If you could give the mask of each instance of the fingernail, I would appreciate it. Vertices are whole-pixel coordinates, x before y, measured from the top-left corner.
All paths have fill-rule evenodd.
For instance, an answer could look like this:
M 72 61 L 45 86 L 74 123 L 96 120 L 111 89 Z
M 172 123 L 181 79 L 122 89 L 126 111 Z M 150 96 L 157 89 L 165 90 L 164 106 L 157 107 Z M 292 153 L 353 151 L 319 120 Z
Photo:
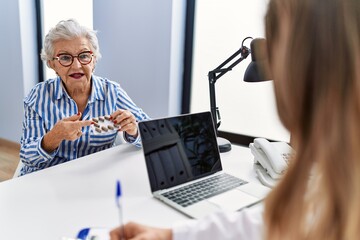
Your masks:
M 115 120 L 112 122 L 115 124 L 118 122 Z
M 110 115 L 110 120 L 113 119 L 112 115 L 111 117 Z
M 78 112 L 77 115 L 79 116 L 81 113 L 82 112 Z
M 95 122 L 91 122 L 91 124 L 95 124 Z

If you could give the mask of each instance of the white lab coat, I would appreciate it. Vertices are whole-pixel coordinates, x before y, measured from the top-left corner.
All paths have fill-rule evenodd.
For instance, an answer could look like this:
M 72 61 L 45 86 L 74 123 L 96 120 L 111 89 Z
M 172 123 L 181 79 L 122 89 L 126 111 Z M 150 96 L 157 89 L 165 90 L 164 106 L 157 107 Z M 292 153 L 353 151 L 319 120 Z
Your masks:
M 238 212 L 222 212 L 216 213 L 198 220 L 191 220 L 186 222 L 178 223 L 173 226 L 173 240 L 204 240 L 209 239 L 214 240 L 218 239 L 225 240 L 230 240 L 234 239 L 239 240 L 259 240 L 263 239 L 264 230 L 263 219 L 263 204 L 259 204 L 251 208 L 244 209 Z

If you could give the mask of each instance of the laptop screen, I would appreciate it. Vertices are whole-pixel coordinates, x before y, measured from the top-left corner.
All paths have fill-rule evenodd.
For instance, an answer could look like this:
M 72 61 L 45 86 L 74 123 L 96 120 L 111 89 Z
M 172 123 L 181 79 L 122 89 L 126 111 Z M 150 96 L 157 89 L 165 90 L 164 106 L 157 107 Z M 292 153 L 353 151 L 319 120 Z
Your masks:
M 152 192 L 164 189 L 206 176 L 216 172 L 222 170 L 214 126 L 210 112 L 203 112 L 201 113 L 189 114 L 166 118 L 144 121 L 139 123 L 139 128 L 143 146 L 143 150 L 145 157 L 147 170 Z

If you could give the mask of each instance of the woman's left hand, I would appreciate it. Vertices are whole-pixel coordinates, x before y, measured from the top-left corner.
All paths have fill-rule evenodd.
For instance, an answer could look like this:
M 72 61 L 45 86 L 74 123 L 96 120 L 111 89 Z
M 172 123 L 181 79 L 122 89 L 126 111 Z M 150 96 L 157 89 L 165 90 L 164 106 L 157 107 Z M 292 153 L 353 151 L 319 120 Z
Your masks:
M 110 115 L 113 122 L 120 125 L 119 131 L 123 131 L 130 135 L 134 137 L 137 137 L 138 133 L 138 128 L 135 116 L 128 110 L 119 109 Z

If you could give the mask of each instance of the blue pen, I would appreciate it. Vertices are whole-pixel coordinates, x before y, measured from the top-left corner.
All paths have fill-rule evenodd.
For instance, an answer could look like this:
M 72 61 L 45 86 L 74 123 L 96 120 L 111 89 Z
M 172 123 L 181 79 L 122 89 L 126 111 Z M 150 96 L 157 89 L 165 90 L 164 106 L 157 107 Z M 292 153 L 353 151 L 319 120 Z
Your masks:
M 118 208 L 119 216 L 120 225 L 121 231 L 121 239 L 125 239 L 124 231 L 123 218 L 122 210 L 121 199 L 122 192 L 121 191 L 121 185 L 119 180 L 117 180 L 116 189 L 116 204 Z

